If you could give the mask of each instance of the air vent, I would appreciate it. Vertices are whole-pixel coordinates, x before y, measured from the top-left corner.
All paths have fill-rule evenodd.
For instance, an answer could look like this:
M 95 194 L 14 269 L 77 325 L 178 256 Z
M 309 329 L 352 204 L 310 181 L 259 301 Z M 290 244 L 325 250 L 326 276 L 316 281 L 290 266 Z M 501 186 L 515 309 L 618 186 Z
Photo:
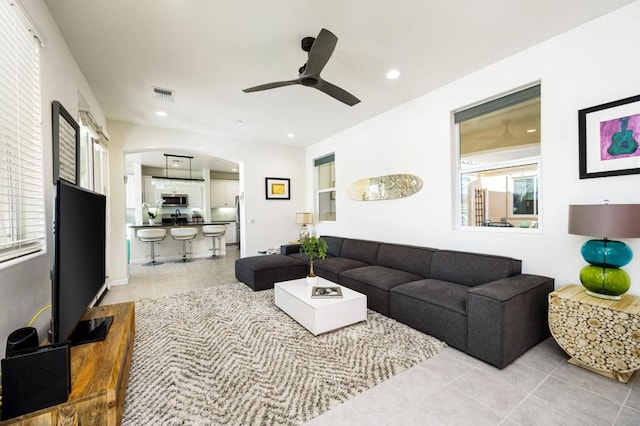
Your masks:
M 153 87 L 153 98 L 165 101 L 172 102 L 174 101 L 174 94 L 175 92 L 173 90 L 156 87 Z

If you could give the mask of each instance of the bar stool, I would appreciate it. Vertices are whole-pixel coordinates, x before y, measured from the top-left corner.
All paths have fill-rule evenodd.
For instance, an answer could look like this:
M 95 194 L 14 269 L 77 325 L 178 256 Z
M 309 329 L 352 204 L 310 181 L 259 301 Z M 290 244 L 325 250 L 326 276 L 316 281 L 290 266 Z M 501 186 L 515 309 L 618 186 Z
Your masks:
M 226 230 L 226 226 L 222 225 L 204 225 L 202 228 L 203 235 L 207 237 L 212 237 L 212 244 L 213 258 L 220 258 L 226 256 L 226 239 L 225 234 Z
M 178 241 L 182 241 L 183 247 L 182 254 L 182 258 L 177 262 L 189 262 L 193 260 L 187 258 L 186 245 L 187 241 L 194 239 L 197 235 L 197 228 L 190 228 L 182 227 L 180 228 L 171 228 L 170 232 L 173 239 Z
M 162 228 L 146 228 L 144 229 L 138 229 L 136 234 L 139 241 L 147 243 L 151 243 L 151 262 L 143 264 L 143 266 L 153 266 L 162 264 L 164 262 L 155 262 L 155 243 L 164 240 L 166 236 L 166 229 Z

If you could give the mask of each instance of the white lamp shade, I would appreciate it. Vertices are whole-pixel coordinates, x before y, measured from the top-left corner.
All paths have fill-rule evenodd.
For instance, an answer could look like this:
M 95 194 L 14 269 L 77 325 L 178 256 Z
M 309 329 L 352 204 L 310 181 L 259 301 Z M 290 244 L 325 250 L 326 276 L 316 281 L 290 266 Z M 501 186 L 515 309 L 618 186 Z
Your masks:
M 296 213 L 296 224 L 312 224 L 313 222 L 313 214 L 311 213 Z

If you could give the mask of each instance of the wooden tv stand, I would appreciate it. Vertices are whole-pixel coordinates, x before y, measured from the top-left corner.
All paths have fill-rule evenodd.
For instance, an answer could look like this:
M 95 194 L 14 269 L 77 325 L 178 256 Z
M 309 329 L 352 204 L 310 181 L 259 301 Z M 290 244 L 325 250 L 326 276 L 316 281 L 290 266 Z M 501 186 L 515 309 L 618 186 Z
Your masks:
M 135 336 L 135 302 L 125 303 L 89 308 L 81 319 L 89 319 L 110 316 L 115 317 L 105 340 L 71 347 L 71 367 L 72 387 L 67 402 L 30 413 L 0 423 L 0 425 L 18 424 L 23 425 L 53 425 L 60 424 L 103 425 L 120 425 L 123 412 L 125 395 Z

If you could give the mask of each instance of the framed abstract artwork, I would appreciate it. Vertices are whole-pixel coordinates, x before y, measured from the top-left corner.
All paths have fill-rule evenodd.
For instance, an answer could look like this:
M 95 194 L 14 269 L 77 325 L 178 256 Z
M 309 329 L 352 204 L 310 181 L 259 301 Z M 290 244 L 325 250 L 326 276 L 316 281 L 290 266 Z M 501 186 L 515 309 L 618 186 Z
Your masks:
M 282 178 L 266 177 L 265 180 L 266 199 L 289 200 L 290 198 L 290 179 L 286 178 Z
M 640 119 L 640 95 L 627 98 L 584 109 L 578 111 L 579 129 L 579 175 L 580 179 L 636 174 L 640 174 Z

